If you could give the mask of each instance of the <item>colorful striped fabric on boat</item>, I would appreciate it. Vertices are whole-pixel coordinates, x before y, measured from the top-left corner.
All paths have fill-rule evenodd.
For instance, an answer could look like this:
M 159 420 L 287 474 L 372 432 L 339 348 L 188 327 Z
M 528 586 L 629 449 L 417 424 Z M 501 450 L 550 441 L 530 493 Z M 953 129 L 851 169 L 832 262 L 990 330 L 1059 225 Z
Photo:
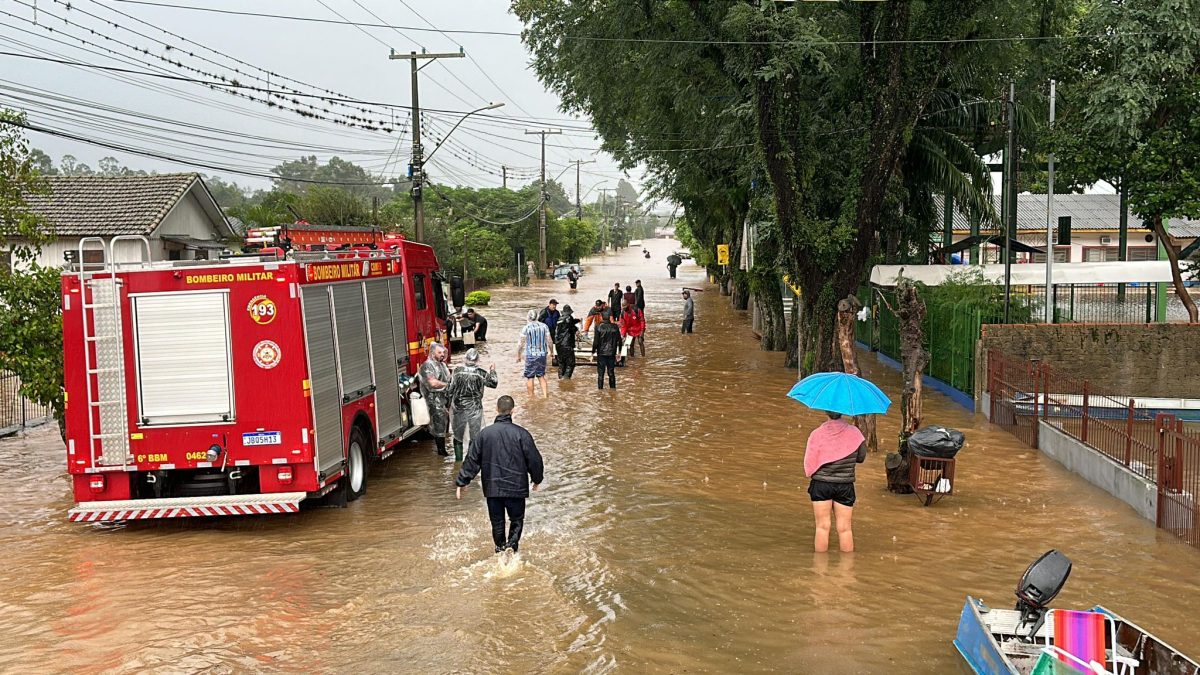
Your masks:
M 1062 610 L 1053 610 L 1054 626 L 1054 643 L 1056 647 L 1086 663 L 1094 662 L 1102 666 L 1106 665 L 1106 615 L 1097 612 Z M 1059 659 L 1065 662 L 1070 662 L 1060 654 Z

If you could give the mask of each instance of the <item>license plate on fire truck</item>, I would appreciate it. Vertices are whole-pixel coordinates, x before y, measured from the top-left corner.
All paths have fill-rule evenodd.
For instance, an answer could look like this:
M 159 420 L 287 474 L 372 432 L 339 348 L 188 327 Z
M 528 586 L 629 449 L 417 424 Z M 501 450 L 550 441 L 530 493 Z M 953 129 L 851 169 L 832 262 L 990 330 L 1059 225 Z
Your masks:
M 281 432 L 275 431 L 269 432 L 259 432 L 243 433 L 243 446 L 257 446 L 278 445 L 282 445 Z

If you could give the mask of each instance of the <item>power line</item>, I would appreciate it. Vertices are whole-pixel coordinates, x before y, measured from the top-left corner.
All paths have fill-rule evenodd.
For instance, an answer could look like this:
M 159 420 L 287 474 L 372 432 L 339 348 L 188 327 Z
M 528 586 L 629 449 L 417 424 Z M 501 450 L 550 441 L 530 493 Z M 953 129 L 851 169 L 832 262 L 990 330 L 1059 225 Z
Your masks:
M 332 111 L 301 102 L 297 98 L 314 98 L 330 100 L 319 95 L 307 94 L 293 89 L 273 90 L 240 83 L 236 80 L 186 65 L 166 57 L 153 55 L 149 50 L 100 33 L 93 29 L 41 9 L 41 12 L 81 30 L 89 31 L 136 53 L 154 57 L 177 68 L 204 75 L 213 79 L 203 80 L 175 75 L 176 79 L 198 83 L 215 90 L 227 90 L 223 92 L 308 117 L 319 119 L 350 127 L 359 127 L 370 131 L 391 129 L 386 122 Z M 82 37 L 43 25 L 24 17 L 0 10 L 0 14 L 14 18 L 90 46 L 127 61 L 132 58 Z M 166 78 L 171 74 L 166 68 L 139 60 L 138 64 L 163 71 L 158 74 L 134 71 L 124 71 L 153 77 Z M 301 110 L 270 99 L 272 96 L 281 100 L 287 100 L 308 110 Z M 111 67 L 63 61 L 65 65 L 101 68 Z M 35 35 L 54 42 L 65 44 L 61 41 L 26 30 L 17 28 L 23 32 Z M 254 91 L 268 95 L 265 100 L 242 92 Z M 18 4 L 33 7 L 19 0 Z M 334 115 L 345 119 L 325 116 Z M 34 58 L 27 55 L 20 55 L 26 58 Z M 243 91 L 226 91 L 232 89 Z
M 186 37 L 150 23 L 116 8 L 104 4 L 96 0 L 90 0 L 95 4 L 99 5 L 111 12 L 125 17 L 144 25 L 161 31 L 165 34 L 180 41 L 211 52 L 240 65 L 257 70 L 266 74 L 268 78 L 267 83 L 269 87 L 271 78 L 292 82 L 299 85 L 322 91 L 335 97 L 350 98 L 335 91 L 312 84 L 263 68 L 201 43 L 191 40 Z
M 27 122 L 7 121 L 0 123 L 19 127 L 27 130 L 109 149 L 194 167 L 253 177 L 287 181 L 307 184 L 330 185 L 346 187 L 355 186 L 363 187 L 392 185 L 393 181 L 363 182 L 349 182 L 327 181 L 282 176 L 275 174 L 250 171 L 240 168 L 221 165 L 168 155 L 150 150 L 117 144 Z
M 380 28 L 473 35 L 521 37 L 521 32 L 505 31 L 428 28 L 380 23 L 357 22 L 346 20 L 335 20 L 313 17 L 201 7 L 148 0 L 112 0 L 118 2 L 182 10 L 294 21 L 356 26 L 367 28 Z M 1089 35 L 1027 36 L 1012 36 L 981 38 L 913 39 L 889 40 L 824 40 L 813 42 L 814 46 L 860 46 L 906 44 L 938 44 L 1060 41 L 1085 39 L 1111 39 L 1125 37 L 1176 34 L 1182 31 L 1162 31 L 1158 32 L 1093 34 Z M 796 45 L 799 40 L 772 40 L 762 41 L 695 39 L 672 39 L 567 35 L 559 35 L 558 39 L 563 40 L 620 43 L 722 45 Z
M 154 57 L 177 68 L 209 76 L 224 82 L 238 82 L 217 73 L 210 73 L 202 69 L 186 65 L 180 60 L 176 60 L 160 55 L 151 54 L 150 50 L 123 41 L 104 33 L 99 33 L 94 29 L 42 9 L 41 12 L 65 23 L 90 32 L 105 39 L 144 55 Z M 115 29 L 124 31 L 160 45 L 169 52 L 182 53 L 175 45 L 122 25 L 116 21 L 97 15 L 79 7 L 66 0 L 52 0 L 64 7 L 68 12 L 73 11 L 91 18 Z M 186 52 L 188 56 L 220 68 L 228 68 L 228 66 L 193 52 Z M 270 81 L 252 73 L 247 73 L 236 67 L 230 69 L 240 77 L 248 77 L 270 85 Z M 355 115 L 342 115 L 352 121 L 345 124 L 355 125 L 360 122 L 371 122 Z M 296 105 L 309 108 L 309 112 L 316 113 L 317 107 L 292 99 Z M 292 87 L 284 87 L 284 91 L 289 95 L 297 95 L 303 93 Z M 38 11 L 36 6 L 21 0 L 14 0 L 19 4 Z M 95 5 L 108 8 L 96 0 L 91 0 Z M 361 112 L 371 114 L 365 108 L 357 108 Z M 326 114 L 339 114 L 325 109 Z M 85 42 L 84 38 L 73 37 Z M 277 94 L 281 99 L 283 94 Z M 41 25 L 34 21 L 34 25 Z

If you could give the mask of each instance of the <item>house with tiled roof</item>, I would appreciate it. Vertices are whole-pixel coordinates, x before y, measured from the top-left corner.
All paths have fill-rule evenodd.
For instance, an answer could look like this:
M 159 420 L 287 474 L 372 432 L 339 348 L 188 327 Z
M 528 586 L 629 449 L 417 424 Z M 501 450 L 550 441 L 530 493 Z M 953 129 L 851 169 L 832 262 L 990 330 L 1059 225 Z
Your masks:
M 1055 245 L 1055 262 L 1102 262 L 1119 260 L 1120 200 L 1117 194 L 1059 194 L 1054 197 L 1053 222 L 1057 231 L 1058 216 L 1070 216 L 1071 243 Z M 1017 223 L 1017 241 L 1044 250 L 1046 244 L 1047 194 L 1018 194 Z M 1132 213 L 1128 213 L 1128 261 L 1153 260 L 1158 259 L 1158 243 L 1154 234 L 1142 226 L 1142 220 Z M 1173 219 L 1166 223 L 1172 246 L 1177 250 L 1185 248 L 1200 236 L 1200 220 Z M 970 219 L 955 208 L 952 224 L 954 242 L 958 242 L 972 235 Z M 999 259 L 998 246 L 984 246 L 985 259 L 990 263 Z M 1014 255 L 1015 261 L 1027 257 L 1036 262 L 1044 262 L 1044 253 Z M 979 230 L 982 235 L 998 234 L 996 227 L 984 227 Z M 995 212 L 1000 213 L 1000 195 L 994 195 Z M 938 213 L 942 213 L 938 197 Z
M 146 237 L 152 260 L 181 260 L 215 258 L 235 234 L 198 173 L 181 173 L 138 176 L 46 176 L 47 193 L 26 195 L 30 209 L 42 217 L 55 236 L 55 240 L 43 246 L 38 262 L 48 266 L 62 265 L 73 252 L 77 255 L 81 238 L 100 237 L 106 242 L 119 235 Z M 143 255 L 140 242 L 118 240 L 114 255 L 116 260 L 128 262 L 140 260 Z M 99 244 L 89 243 L 84 252 L 84 262 L 100 262 Z M 5 241 L 6 249 L 19 242 Z

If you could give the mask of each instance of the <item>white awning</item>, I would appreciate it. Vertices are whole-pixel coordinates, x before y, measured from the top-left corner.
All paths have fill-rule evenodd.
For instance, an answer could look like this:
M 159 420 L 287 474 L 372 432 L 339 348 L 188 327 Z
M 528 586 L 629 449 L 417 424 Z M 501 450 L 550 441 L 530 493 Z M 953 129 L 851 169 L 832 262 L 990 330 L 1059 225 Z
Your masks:
M 1053 268 L 1053 284 L 1161 283 L 1172 282 L 1169 260 L 1157 261 L 1054 263 Z M 906 277 L 930 286 L 940 285 L 953 273 L 961 273 L 968 270 L 978 270 L 987 279 L 997 283 L 1004 283 L 1004 266 L 1000 264 L 986 265 L 882 265 L 873 267 L 870 276 L 870 284 L 887 287 L 896 286 L 897 276 L 902 273 Z M 1046 278 L 1045 263 L 1012 263 L 1011 268 L 1011 284 L 1016 285 L 1044 286 Z

